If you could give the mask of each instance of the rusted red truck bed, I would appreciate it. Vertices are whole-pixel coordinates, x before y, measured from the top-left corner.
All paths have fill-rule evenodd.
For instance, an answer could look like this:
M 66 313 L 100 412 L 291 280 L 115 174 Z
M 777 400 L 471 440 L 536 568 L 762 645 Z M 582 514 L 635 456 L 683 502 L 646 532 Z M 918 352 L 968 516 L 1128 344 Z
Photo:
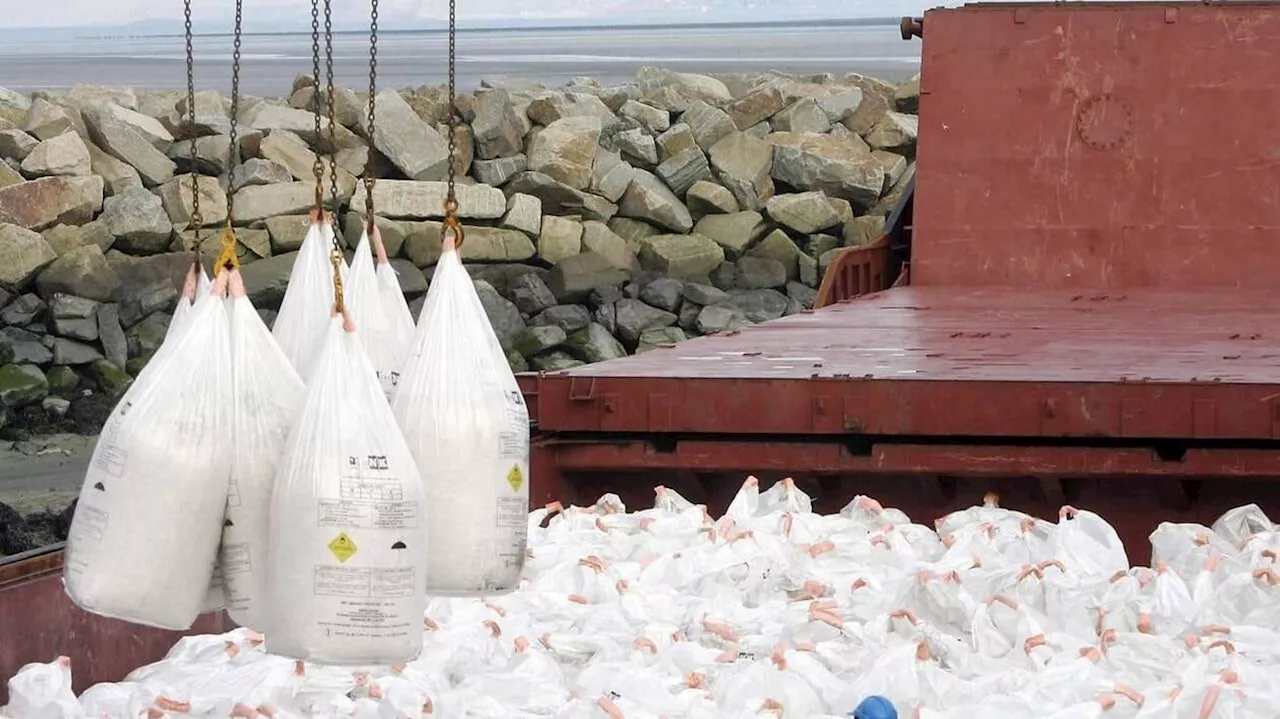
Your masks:
M 574 476 L 615 477 L 674 474 L 707 479 L 707 502 L 721 503 L 736 485 L 719 482 L 748 472 L 833 479 L 831 501 L 844 502 L 855 492 L 877 494 L 927 520 L 953 507 L 976 503 L 987 490 L 999 490 L 1011 506 L 1047 513 L 1063 502 L 1102 503 L 1110 512 L 1140 510 L 1143 516 L 1113 518 L 1138 558 L 1147 535 L 1161 519 L 1207 522 L 1232 505 L 1250 501 L 1271 504 L 1280 493 L 1264 485 L 1218 493 L 1213 482 L 1188 485 L 1187 480 L 1280 478 L 1280 310 L 1263 291 L 1217 292 L 1146 290 L 1094 293 L 1018 288 L 899 287 L 725 335 L 701 338 L 633 357 L 522 379 L 537 427 L 534 478 L 539 500 L 572 498 Z

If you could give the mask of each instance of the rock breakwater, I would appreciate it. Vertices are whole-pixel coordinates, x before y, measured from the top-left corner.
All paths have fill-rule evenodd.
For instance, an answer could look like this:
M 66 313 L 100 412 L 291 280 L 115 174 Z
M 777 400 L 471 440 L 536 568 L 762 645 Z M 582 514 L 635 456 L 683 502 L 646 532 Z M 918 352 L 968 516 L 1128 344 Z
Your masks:
M 895 86 L 866 76 L 701 75 L 646 68 L 629 84 L 605 87 L 586 77 L 559 88 L 494 81 L 458 99 L 459 199 L 468 238 L 461 252 L 514 370 L 555 370 L 649 350 L 797 312 L 810 306 L 823 272 L 838 249 L 873 241 L 914 169 L 918 83 Z M 89 86 L 28 96 L 0 90 L 0 425 L 80 430 L 126 388 L 163 339 L 193 245 L 191 174 L 196 174 L 206 237 L 227 222 L 229 192 L 240 257 L 252 299 L 271 323 L 308 224 L 314 158 L 334 158 L 341 229 L 349 248 L 358 237 L 366 191 L 357 178 L 368 166 L 380 178 L 373 191 L 379 224 L 405 293 L 417 313 L 438 259 L 448 154 L 448 97 L 440 86 L 379 92 L 376 128 L 366 121 L 367 94 L 335 89 L 337 132 L 316 136 L 310 109 L 316 91 L 309 78 L 298 78 L 287 97 L 241 99 L 237 163 L 229 161 L 229 100 L 212 91 L 196 94 L 193 124 L 186 122 L 186 95 Z

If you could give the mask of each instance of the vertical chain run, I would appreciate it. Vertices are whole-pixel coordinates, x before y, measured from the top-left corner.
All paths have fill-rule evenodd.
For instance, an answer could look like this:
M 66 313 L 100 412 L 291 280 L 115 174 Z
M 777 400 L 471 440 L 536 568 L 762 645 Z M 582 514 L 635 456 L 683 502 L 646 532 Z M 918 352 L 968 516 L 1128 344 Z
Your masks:
M 454 236 L 454 247 L 460 249 L 464 240 L 464 232 L 457 215 L 459 206 L 456 194 L 456 138 L 460 116 L 456 99 L 456 0 L 449 0 L 448 57 L 448 92 L 449 98 L 447 192 L 444 208 L 445 215 L 443 223 L 443 230 L 451 230 Z
M 334 309 L 336 313 L 341 314 L 345 312 L 345 302 L 341 268 L 344 257 L 339 243 L 336 223 L 339 205 L 336 174 L 336 145 L 335 94 L 333 80 L 332 29 L 331 0 L 324 0 L 326 81 L 325 89 L 329 138 L 329 168 L 332 208 L 331 220 L 333 232 L 331 259 L 333 275 Z M 322 179 L 324 168 L 321 156 L 318 152 L 316 158 L 317 176 L 317 200 L 322 199 Z M 319 104 L 317 103 L 316 123 L 317 127 L 317 150 L 322 149 L 319 140 Z M 316 97 L 319 97 L 320 87 L 317 77 Z
M 229 131 L 228 168 L 228 189 L 230 189 L 230 177 L 238 163 L 239 155 L 238 124 L 241 46 L 242 42 L 242 0 L 236 0 L 234 21 Z M 216 276 L 223 269 L 235 269 L 240 265 L 237 253 L 237 240 L 233 227 L 234 193 L 229 191 L 227 195 L 227 214 L 226 225 L 221 238 L 221 251 L 215 263 L 214 271 Z
M 374 143 L 377 82 L 378 0 L 371 0 L 370 49 L 369 84 L 368 117 L 367 125 L 370 144 Z M 366 193 L 365 209 L 366 215 L 366 230 L 371 236 L 375 226 L 375 213 L 373 192 L 376 181 L 373 170 L 372 152 L 370 158 L 366 163 L 363 180 Z
M 326 83 L 325 91 L 327 106 L 327 117 L 329 138 L 328 147 L 328 166 L 332 220 L 335 227 L 333 244 L 335 251 L 341 252 L 337 237 L 337 218 L 340 202 L 337 183 L 336 153 L 337 149 L 336 124 L 335 116 L 336 94 L 334 84 L 331 0 L 324 0 Z M 317 149 L 321 149 L 321 143 L 317 142 Z
M 240 156 L 238 134 L 238 115 L 240 95 L 240 83 L 239 79 L 241 58 L 242 6 L 242 0 L 236 0 L 232 63 L 228 161 L 228 173 L 232 173 L 239 163 Z M 228 191 L 227 196 L 228 213 L 227 218 L 228 227 L 231 226 L 234 207 L 234 192 Z
M 321 137 L 321 120 L 320 97 L 321 78 L 320 71 L 320 45 L 319 0 L 311 0 L 313 68 L 313 87 L 312 108 L 314 112 L 314 133 L 317 145 Z M 323 165 L 317 153 L 313 165 L 313 172 L 315 179 L 315 210 L 317 222 L 322 219 L 323 211 Z
M 200 263 L 201 248 L 203 240 L 201 233 L 203 219 L 200 207 L 200 200 L 198 182 L 198 164 L 197 145 L 195 135 L 195 122 L 194 57 L 191 0 L 184 0 L 187 97 L 187 140 L 190 144 L 190 174 L 192 198 L 191 224 L 194 228 L 193 264 L 197 267 Z

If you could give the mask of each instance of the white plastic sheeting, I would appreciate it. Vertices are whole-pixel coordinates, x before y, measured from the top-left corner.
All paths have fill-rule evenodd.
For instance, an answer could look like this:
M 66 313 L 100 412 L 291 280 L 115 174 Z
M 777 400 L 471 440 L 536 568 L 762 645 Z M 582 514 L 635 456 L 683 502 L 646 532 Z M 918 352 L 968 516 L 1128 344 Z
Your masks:
M 231 382 L 230 411 L 235 451 L 229 456 L 230 480 L 220 554 L 227 612 L 239 625 L 264 630 L 263 605 L 269 531 L 269 507 L 278 467 L 286 443 L 305 396 L 304 385 L 246 295 L 244 284 L 238 271 L 229 271 L 229 290 Z
M 273 335 L 284 354 L 288 357 L 303 380 L 307 382 L 329 324 L 328 311 L 334 304 L 333 271 L 331 259 L 334 231 L 330 224 L 313 222 L 296 256 L 282 303 L 272 330 Z M 345 281 L 348 269 L 345 261 L 340 261 L 340 270 Z
M 210 293 L 198 299 L 175 336 L 168 337 L 116 406 L 105 425 L 94 450 L 69 531 L 64 572 L 66 590 L 76 604 L 94 613 L 161 628 L 187 629 L 203 609 L 219 544 L 228 489 L 227 459 L 230 455 L 231 433 L 228 400 L 230 386 L 228 320 L 224 300 L 225 282 L 220 281 Z
M 1160 567 L 1115 569 L 1122 552 L 1100 517 L 1067 509 L 1056 524 L 988 505 L 944 517 L 940 534 L 862 496 L 836 516 L 813 515 L 806 497 L 787 482 L 763 491 L 749 479 L 725 516 L 716 521 L 672 491 L 658 488 L 655 508 L 629 514 L 613 495 L 585 508 L 536 510 L 529 518 L 531 550 L 520 592 L 497 599 L 436 599 L 426 608 L 424 652 L 406 665 L 355 668 L 300 666 L 262 651 L 261 638 L 247 631 L 182 640 L 163 662 L 136 670 L 125 683 L 97 685 L 79 699 L 86 716 L 136 716 L 156 706 L 186 705 L 197 716 L 249 716 L 274 710 L 274 717 L 513 717 L 842 717 L 865 695 L 885 694 L 903 715 L 933 719 L 1135 717 L 1191 719 L 1276 717 L 1280 712 L 1280 588 L 1275 566 L 1280 533 L 1260 511 L 1222 531 L 1196 525 L 1163 525 L 1152 535 Z M 64 682 L 38 683 L 35 675 L 60 671 L 51 664 L 26 666 L 10 683 L 14 706 L 68 706 L 72 700 Z
M 431 595 L 486 595 L 511 591 L 517 586 L 526 549 L 529 488 L 529 435 L 528 412 L 505 355 L 470 278 L 453 248 L 447 246 L 437 266 L 419 321 L 417 335 L 392 405 L 418 467 L 426 490 L 424 526 L 428 544 L 427 589 Z
M 407 661 L 417 656 L 422 644 L 421 618 L 425 601 L 425 546 L 422 529 L 423 489 L 415 464 L 349 317 L 332 317 L 301 410 L 288 441 L 271 496 L 265 626 L 269 628 L 269 649 L 276 654 L 331 664 Z

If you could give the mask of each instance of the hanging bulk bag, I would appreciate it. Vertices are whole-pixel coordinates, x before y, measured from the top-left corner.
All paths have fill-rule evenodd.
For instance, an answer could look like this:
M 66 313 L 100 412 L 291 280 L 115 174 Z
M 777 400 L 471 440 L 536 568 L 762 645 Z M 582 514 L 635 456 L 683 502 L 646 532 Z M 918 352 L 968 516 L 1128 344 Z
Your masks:
M 327 326 L 328 310 L 334 303 L 330 249 L 333 243 L 333 228 L 326 222 L 313 222 L 296 256 L 282 303 L 272 330 L 273 335 L 279 346 L 304 381 L 308 381 L 311 366 L 314 362 Z M 348 270 L 344 260 L 339 266 L 344 278 Z
M 484 595 L 513 591 L 519 582 L 527 545 L 529 425 L 527 409 L 506 358 L 473 285 L 451 242 L 447 241 L 419 321 L 415 343 L 392 405 L 423 478 L 427 499 L 424 522 L 428 546 L 427 588 L 430 595 Z
M 211 293 L 197 299 L 178 335 L 166 342 L 125 393 L 109 417 L 98 440 L 78 500 L 67 543 L 63 578 L 67 592 L 76 605 L 95 614 L 167 629 L 184 630 L 190 627 L 201 611 L 209 587 L 220 538 L 228 486 L 227 464 L 232 452 L 227 404 L 230 383 L 228 321 L 223 300 L 226 284 L 220 276 Z
M 367 355 L 376 373 L 385 396 L 390 401 L 397 385 L 406 359 L 414 341 L 413 323 L 401 293 L 398 307 L 390 292 L 385 291 L 382 268 L 390 272 L 398 294 L 399 285 L 389 264 L 376 227 L 373 234 L 373 243 L 377 248 L 378 266 L 375 271 L 373 255 L 370 250 L 370 237 L 367 230 L 363 233 L 356 249 L 344 287 L 347 307 L 352 317 Z
M 269 504 L 282 451 L 306 393 L 303 382 L 278 346 L 247 295 L 239 270 L 230 270 L 228 278 L 231 375 L 230 413 L 235 452 L 231 459 L 230 481 L 220 554 L 227 613 L 240 625 L 266 632 L 262 612 L 267 553 Z
M 286 446 L 271 499 L 267 586 L 267 650 L 278 655 L 326 664 L 386 664 L 411 661 L 421 651 L 426 600 L 424 574 L 423 491 L 418 472 L 351 321 L 341 316 L 330 319 L 303 406 Z

